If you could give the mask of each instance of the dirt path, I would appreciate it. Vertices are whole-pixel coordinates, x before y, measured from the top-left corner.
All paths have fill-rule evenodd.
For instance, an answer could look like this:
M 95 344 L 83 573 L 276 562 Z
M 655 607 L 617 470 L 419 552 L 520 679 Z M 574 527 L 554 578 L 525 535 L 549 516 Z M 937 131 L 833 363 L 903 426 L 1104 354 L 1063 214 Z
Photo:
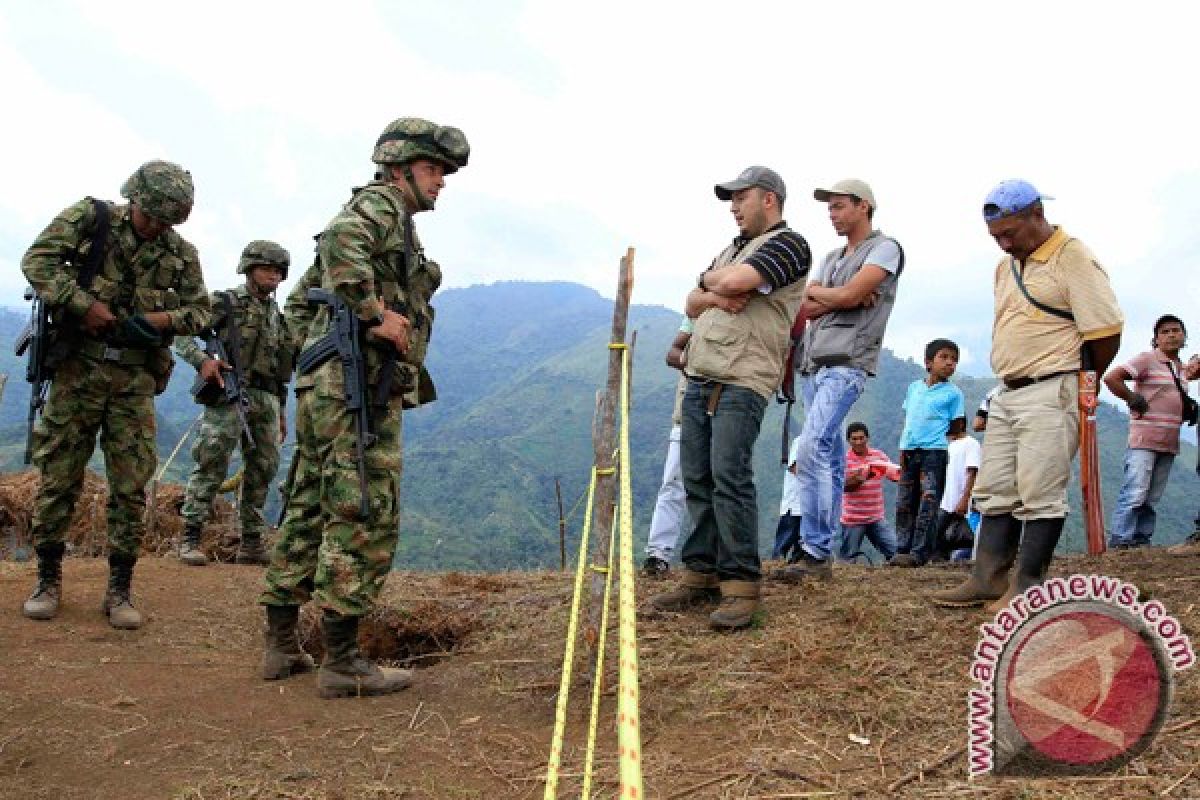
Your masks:
M 254 604 L 262 571 L 225 565 L 186 569 L 172 559 L 148 558 L 139 563 L 134 590 L 148 622 L 139 632 L 112 631 L 98 611 L 107 568 L 100 560 L 68 559 L 65 572 L 65 609 L 56 621 L 25 621 L 17 611 L 32 582 L 32 565 L 0 562 L 0 798 L 331 798 L 539 798 L 553 719 L 570 577 L 551 573 L 486 576 L 394 574 L 385 597 L 397 609 L 441 610 L 469 620 L 472 630 L 446 653 L 422 657 L 416 687 L 395 697 L 325 702 L 317 698 L 312 675 L 272 684 L 257 679 L 260 609 Z M 883 797 L 892 781 L 965 744 L 965 670 L 981 616 L 936 612 L 921 599 L 924 591 L 956 581 L 959 573 L 939 568 L 901 572 L 848 568 L 829 587 L 769 587 L 765 627 L 734 636 L 710 634 L 700 616 L 644 615 L 639 622 L 643 740 L 648 798 Z M 1200 724 L 1161 737 L 1147 753 L 1106 783 L 985 781 L 968 785 L 961 760 L 931 771 L 892 796 L 929 797 L 1147 797 L 1170 788 L 1170 797 L 1200 798 Z M 1197 635 L 1200 562 L 1122 553 L 1103 562 L 1076 559 L 1056 571 L 1102 571 L 1136 579 Z M 596 797 L 613 797 L 615 769 L 611 687 L 605 698 Z M 585 709 L 573 703 L 561 796 L 577 796 Z M 1193 670 L 1179 679 L 1170 726 L 1200 718 L 1200 690 Z M 585 678 L 579 678 L 573 698 L 582 700 Z

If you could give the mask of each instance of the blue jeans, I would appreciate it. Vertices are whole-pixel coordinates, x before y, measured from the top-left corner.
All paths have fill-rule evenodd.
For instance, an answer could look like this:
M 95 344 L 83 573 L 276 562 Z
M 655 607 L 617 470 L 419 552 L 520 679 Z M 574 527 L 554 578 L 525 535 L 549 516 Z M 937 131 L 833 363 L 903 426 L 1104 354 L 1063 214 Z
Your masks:
M 1142 449 L 1128 449 L 1125 455 L 1123 484 L 1114 510 L 1109 546 L 1137 546 L 1149 544 L 1155 528 L 1156 514 L 1153 505 L 1159 501 L 1165 489 L 1174 460 L 1174 454 Z
M 866 557 L 862 550 L 864 536 L 877 549 L 885 561 L 891 559 L 896 554 L 896 539 L 893 531 L 883 519 L 860 525 L 842 525 L 837 551 L 837 560 L 842 561 L 856 561 L 860 556 Z
M 948 456 L 948 451 L 944 449 L 912 449 L 901 452 L 902 472 L 898 487 L 896 503 L 896 524 L 899 553 L 910 553 L 919 564 L 928 561 L 933 554 L 937 528 L 937 516 L 943 493 Z
M 816 559 L 829 558 L 833 538 L 840 522 L 845 472 L 845 438 L 843 434 L 843 421 L 865 387 L 866 373 L 862 370 L 850 367 L 822 367 L 814 375 L 806 377 L 802 384 L 806 413 L 797 454 L 796 474 L 801 484 L 801 536 L 804 550 Z
M 767 402 L 766 398 L 751 390 L 737 386 L 690 382 L 684 395 L 682 418 L 681 465 L 688 510 L 693 526 L 681 549 L 681 560 L 688 569 L 699 573 L 716 574 L 720 581 L 757 581 L 761 579 L 761 563 L 757 545 L 758 521 L 756 489 L 753 478 L 752 457 Z M 718 386 L 720 394 L 713 416 L 709 416 L 707 408 Z
M 801 516 L 787 513 L 780 516 L 776 532 L 772 558 L 777 559 L 790 558 L 794 553 L 799 543 L 800 535 Z

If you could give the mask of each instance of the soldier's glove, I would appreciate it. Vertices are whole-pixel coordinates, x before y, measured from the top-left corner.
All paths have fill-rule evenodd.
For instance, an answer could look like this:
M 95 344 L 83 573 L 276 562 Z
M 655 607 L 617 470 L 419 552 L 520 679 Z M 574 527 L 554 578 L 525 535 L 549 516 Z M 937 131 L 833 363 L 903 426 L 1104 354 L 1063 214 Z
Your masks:
M 1128 402 L 1128 407 L 1130 411 L 1139 414 L 1144 414 L 1149 410 L 1149 406 L 1148 402 L 1144 396 L 1138 393 L 1133 393 Z
M 143 315 L 132 315 L 121 322 L 118 332 L 118 340 L 123 346 L 142 349 L 148 349 L 162 346 L 162 335 Z

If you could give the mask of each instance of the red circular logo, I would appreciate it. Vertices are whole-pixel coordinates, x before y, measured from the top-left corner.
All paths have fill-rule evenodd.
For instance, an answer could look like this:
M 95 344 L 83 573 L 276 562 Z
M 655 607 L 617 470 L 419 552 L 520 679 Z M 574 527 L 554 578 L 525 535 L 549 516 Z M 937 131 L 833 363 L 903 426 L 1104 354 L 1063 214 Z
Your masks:
M 1024 753 L 1022 760 L 1073 767 L 1077 770 L 1110 769 L 1128 760 L 1148 746 L 1164 721 L 1171 695 L 1171 669 L 1161 642 L 1132 615 L 1109 604 L 1079 601 L 1039 616 L 1018 630 L 1001 660 L 999 702 L 1005 705 L 1010 725 L 1004 726 L 1012 739 L 1004 749 L 1011 753 Z

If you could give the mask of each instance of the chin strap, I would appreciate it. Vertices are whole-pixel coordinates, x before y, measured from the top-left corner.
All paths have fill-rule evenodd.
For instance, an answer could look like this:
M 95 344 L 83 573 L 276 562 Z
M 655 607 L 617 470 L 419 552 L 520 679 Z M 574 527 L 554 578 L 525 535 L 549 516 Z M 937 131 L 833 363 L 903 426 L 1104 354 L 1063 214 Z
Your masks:
M 426 194 L 419 190 L 411 170 L 410 164 L 408 162 L 401 164 L 401 169 L 407 183 L 413 195 L 418 211 L 426 211 L 434 209 L 435 203 Z

